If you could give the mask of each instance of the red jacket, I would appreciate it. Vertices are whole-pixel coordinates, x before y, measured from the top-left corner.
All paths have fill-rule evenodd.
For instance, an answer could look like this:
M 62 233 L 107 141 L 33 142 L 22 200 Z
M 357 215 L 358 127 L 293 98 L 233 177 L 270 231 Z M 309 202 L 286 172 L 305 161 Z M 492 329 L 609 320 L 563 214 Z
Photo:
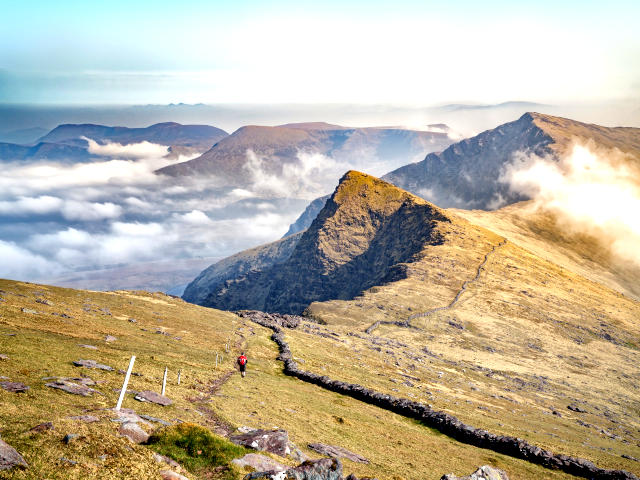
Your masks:
M 247 361 L 247 357 L 243 355 L 242 355 L 238 357 L 237 362 L 240 366 L 246 365 Z

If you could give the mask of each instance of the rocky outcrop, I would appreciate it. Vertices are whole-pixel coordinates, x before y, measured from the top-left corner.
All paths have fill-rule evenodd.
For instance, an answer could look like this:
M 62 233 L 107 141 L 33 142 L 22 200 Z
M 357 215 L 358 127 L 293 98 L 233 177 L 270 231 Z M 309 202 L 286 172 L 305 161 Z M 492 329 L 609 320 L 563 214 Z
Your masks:
M 462 442 L 535 463 L 551 469 L 557 469 L 579 477 L 618 480 L 640 480 L 635 474 L 622 470 L 602 469 L 585 459 L 554 453 L 531 444 L 524 439 L 503 435 L 498 435 L 466 424 L 448 413 L 434 410 L 427 405 L 417 402 L 374 391 L 360 385 L 343 382 L 300 369 L 293 356 L 282 329 L 278 326 L 271 323 L 257 321 L 262 325 L 273 330 L 272 339 L 278 346 L 280 353 L 278 359 L 284 363 L 284 373 L 304 381 L 382 408 L 401 415 L 421 421 L 427 426 Z
M 90 396 L 94 393 L 100 393 L 100 392 L 83 384 L 73 382 L 69 380 L 63 379 L 59 379 L 53 382 L 47 383 L 44 385 L 51 388 L 59 389 L 71 394 L 74 394 L 84 396 Z
M 109 371 L 114 371 L 113 367 L 107 365 L 101 364 L 94 360 L 81 359 L 73 362 L 74 366 L 83 367 L 93 369 L 93 368 L 98 369 Z
M 509 480 L 508 476 L 505 471 L 489 466 L 486 465 L 479 467 L 476 471 L 469 475 L 461 477 L 459 477 L 453 474 L 447 474 L 442 476 L 440 480 Z
M 30 387 L 20 382 L 0 381 L 0 388 L 10 392 L 17 393 L 22 393 L 28 391 Z
M 370 287 L 406 278 L 407 272 L 406 264 L 416 260 L 426 246 L 441 244 L 444 240 L 442 224 L 452 222 L 445 212 L 417 197 L 377 178 L 351 170 L 341 179 L 340 183 L 312 224 L 302 235 L 290 256 L 283 263 L 230 280 L 212 289 L 201 305 L 228 310 L 253 309 L 271 312 L 301 314 L 311 302 L 335 299 L 350 300 Z
M 258 429 L 243 434 L 230 436 L 229 440 L 235 444 L 261 451 L 266 451 L 284 457 L 292 453 L 289 444 L 288 432 L 281 430 L 275 430 L 271 431 Z
M 11 446 L 5 442 L 0 438 L 0 470 L 9 470 L 15 468 L 27 468 L 28 465 L 22 456 Z
M 352 452 L 342 447 L 338 446 L 328 445 L 320 443 L 313 443 L 308 445 L 309 448 L 321 454 L 334 458 L 343 458 L 358 463 L 362 463 L 366 464 L 370 463 L 369 460 L 362 456 Z
M 145 402 L 149 402 L 164 406 L 172 405 L 172 400 L 167 397 L 152 391 L 143 391 L 136 394 L 134 398 L 139 401 Z
M 259 472 L 270 471 L 281 472 L 287 470 L 288 467 L 277 462 L 271 458 L 260 454 L 247 454 L 240 458 L 233 459 L 232 463 L 242 468 L 245 467 L 250 467 Z
M 241 310 L 236 313 L 242 318 L 247 318 L 257 323 L 264 323 L 272 325 L 276 325 L 285 328 L 294 328 L 298 327 L 301 321 L 305 320 L 303 317 L 295 315 L 283 314 L 276 314 L 278 313 L 271 314 L 255 310 Z
M 253 480 L 257 479 L 274 480 L 342 480 L 342 463 L 337 459 L 322 459 L 318 460 L 311 460 L 304 462 L 300 465 L 282 472 L 273 470 L 262 472 L 254 472 L 245 476 L 243 480 Z

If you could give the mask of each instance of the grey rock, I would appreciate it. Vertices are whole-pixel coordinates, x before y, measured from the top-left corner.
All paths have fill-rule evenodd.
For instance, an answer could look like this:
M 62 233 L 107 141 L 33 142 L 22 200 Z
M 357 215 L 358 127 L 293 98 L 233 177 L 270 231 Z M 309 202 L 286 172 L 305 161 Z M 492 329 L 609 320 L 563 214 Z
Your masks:
M 72 433 L 66 434 L 62 441 L 66 444 L 69 444 L 79 437 L 79 434 Z
M 163 480 L 190 480 L 186 477 L 180 474 L 170 470 L 163 470 L 159 472 L 162 479 Z
M 4 354 L 0 354 L 0 360 L 9 360 L 10 357 L 8 355 Z
M 98 417 L 90 415 L 81 415 L 77 416 L 72 416 L 68 417 L 69 419 L 83 422 L 88 423 L 92 423 L 100 421 Z
M 138 444 L 146 442 L 149 438 L 149 434 L 146 433 L 137 423 L 133 422 L 126 422 L 121 425 L 119 429 L 119 434 L 128 438 L 134 443 Z
M 82 359 L 72 362 L 75 366 L 100 369 L 108 371 L 114 371 L 113 367 L 111 367 L 107 365 L 101 364 L 94 360 L 91 360 Z
M 150 422 L 159 423 L 165 426 L 169 426 L 172 424 L 171 423 L 162 419 L 148 415 L 142 414 L 138 416 Z
M 142 391 L 135 395 L 135 399 L 139 401 L 145 401 L 158 404 L 163 406 L 167 406 L 172 404 L 172 400 L 167 397 L 152 391 Z
M 41 298 L 39 298 L 35 300 L 37 301 L 35 302 L 42 304 L 50 306 L 52 306 L 55 304 L 49 300 Z
M 71 394 L 74 394 L 84 396 L 90 396 L 94 393 L 100 393 L 100 392 L 85 385 L 79 384 L 65 380 L 61 379 L 54 382 L 46 383 L 45 386 L 52 388 L 59 389 Z
M 339 459 L 332 458 L 326 459 L 310 460 L 303 463 L 297 467 L 291 468 L 283 472 L 274 471 L 258 472 L 251 473 L 245 476 L 244 480 L 266 479 L 275 480 L 342 480 L 342 465 Z
M 37 314 L 39 313 L 35 310 L 26 308 L 22 308 L 22 312 L 24 313 L 31 314 Z
M 12 447 L 1 439 L 0 440 L 0 470 L 9 470 L 15 468 L 28 468 L 28 465 L 22 456 Z
M 84 344 L 80 344 L 77 346 L 84 348 L 95 350 L 98 350 L 98 347 L 92 345 Z
M 568 405 L 567 408 L 568 409 L 575 412 L 582 413 L 587 413 L 587 411 L 575 405 L 576 404 L 570 404 L 572 405 Z
M 334 458 L 343 458 L 359 463 L 363 463 L 367 464 L 370 463 L 369 460 L 362 456 L 352 452 L 342 447 L 338 446 L 328 445 L 320 443 L 315 443 L 307 445 L 311 449 L 321 454 Z
M 54 430 L 55 428 L 52 422 L 45 422 L 32 427 L 29 431 L 29 432 L 36 433 L 40 433 L 51 430 Z
M 113 342 L 117 340 L 117 337 L 110 335 L 106 335 L 104 341 L 107 342 Z
M 243 434 L 231 436 L 230 441 L 236 444 L 261 451 L 267 451 L 284 457 L 290 454 L 289 440 L 287 431 L 281 430 L 274 430 L 272 431 L 259 429 Z
M 257 471 L 272 471 L 281 472 L 287 470 L 287 466 L 283 465 L 269 457 L 258 454 L 247 454 L 240 458 L 233 459 L 232 463 L 242 468 L 246 466 L 251 467 Z
M 30 387 L 20 382 L 0 381 L 0 388 L 10 392 L 17 393 L 23 393 L 27 391 Z
M 174 460 L 169 457 L 153 452 L 153 457 L 155 461 L 159 463 L 163 463 L 168 465 L 178 472 L 178 473 L 182 471 L 182 467 Z
M 480 467 L 476 471 L 469 475 L 461 477 L 458 477 L 453 474 L 448 474 L 441 477 L 441 480 L 510 480 L 505 471 L 489 466 L 485 465 Z
M 137 415 L 135 411 L 131 409 L 122 409 L 116 412 L 117 417 L 111 421 L 115 422 L 120 423 L 138 423 L 152 428 L 152 424 L 142 418 L 141 416 Z

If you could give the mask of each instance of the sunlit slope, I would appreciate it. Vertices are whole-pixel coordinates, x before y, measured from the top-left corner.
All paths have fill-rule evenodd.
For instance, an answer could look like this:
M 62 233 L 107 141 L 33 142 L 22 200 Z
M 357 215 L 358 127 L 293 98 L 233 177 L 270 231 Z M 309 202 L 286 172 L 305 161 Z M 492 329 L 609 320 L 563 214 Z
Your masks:
M 0 389 L 0 418 L 3 440 L 16 448 L 26 459 L 30 469 L 4 472 L 2 478 L 19 479 L 41 478 L 64 479 L 159 478 L 159 470 L 166 468 L 154 461 L 148 447 L 133 445 L 117 435 L 119 424 L 111 421 L 114 415 L 109 409 L 115 405 L 123 377 L 117 370 L 126 368 L 131 354 L 137 355 L 135 366 L 129 389 L 159 391 L 163 370 L 169 368 L 167 394 L 175 403 L 167 407 L 134 401 L 132 392 L 125 397 L 124 407 L 174 423 L 180 421 L 199 423 L 221 433 L 242 425 L 269 428 L 277 426 L 288 431 L 292 441 L 310 457 L 318 457 L 305 446 L 318 441 L 344 446 L 370 458 L 369 466 L 345 461 L 344 471 L 386 479 L 437 479 L 445 472 L 470 472 L 480 464 L 492 463 L 523 479 L 572 477 L 485 450 L 464 445 L 402 417 L 285 376 L 268 330 L 225 312 L 193 306 L 166 295 L 140 292 L 99 293 L 0 280 L 0 352 L 9 358 L 2 361 L 2 375 L 31 387 L 27 393 L 15 394 Z M 102 393 L 87 397 L 75 396 L 44 386 L 51 376 L 75 377 L 88 376 L 98 382 L 92 387 Z M 216 392 L 212 382 L 233 369 L 233 360 L 240 350 L 248 352 L 249 374 L 244 380 L 235 374 Z M 114 372 L 73 367 L 73 360 L 92 359 L 115 368 Z M 55 429 L 36 434 L 28 432 L 34 425 L 50 421 Z M 67 417 L 87 414 L 99 417 L 99 422 L 85 423 Z M 331 347 L 322 363 L 331 369 L 337 351 Z M 80 434 L 70 444 L 61 441 L 68 432 Z M 224 353 L 225 359 L 215 368 L 215 352 Z M 182 371 L 181 386 L 176 385 L 176 372 Z M 369 379 L 377 379 L 377 371 L 368 371 Z M 293 334 L 290 339 L 305 338 L 305 333 Z M 113 335 L 117 339 L 105 343 L 105 335 Z M 80 347 L 93 344 L 97 350 Z M 200 477 L 186 472 L 192 480 Z M 227 341 L 231 351 L 224 352 Z M 286 464 L 294 461 L 280 458 Z
M 579 274 L 584 277 L 612 288 L 636 299 L 640 299 L 640 268 L 636 263 L 623 260 L 613 255 L 608 244 L 610 240 L 606 237 L 579 231 L 550 211 L 538 208 L 531 202 L 522 202 L 491 212 L 476 210 L 454 210 L 456 214 L 475 224 L 489 228 L 539 256 Z

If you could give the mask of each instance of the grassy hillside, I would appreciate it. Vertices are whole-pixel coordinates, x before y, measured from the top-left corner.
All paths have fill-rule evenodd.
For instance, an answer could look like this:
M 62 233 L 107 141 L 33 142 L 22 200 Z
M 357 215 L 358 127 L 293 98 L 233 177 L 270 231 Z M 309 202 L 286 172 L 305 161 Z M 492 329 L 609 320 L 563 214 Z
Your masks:
M 223 434 L 240 425 L 270 428 L 276 426 L 288 430 L 291 440 L 310 456 L 318 456 L 306 448 L 307 443 L 319 441 L 344 446 L 372 460 L 370 466 L 345 461 L 345 471 L 382 478 L 436 479 L 446 472 L 468 473 L 486 462 L 504 468 L 516 479 L 571 477 L 485 450 L 458 443 L 411 420 L 284 376 L 268 330 L 229 313 L 189 305 L 178 299 L 159 294 L 136 292 L 101 293 L 66 289 L 2 280 L 0 284 L 0 352 L 9 357 L 1 361 L 2 375 L 31 386 L 29 392 L 18 394 L 0 390 L 1 437 L 23 455 L 30 466 L 26 471 L 3 472 L 3 478 L 48 478 L 52 479 L 109 478 L 157 478 L 162 466 L 153 461 L 150 447 L 133 445 L 117 435 L 118 425 L 111 421 L 123 375 L 116 370 L 126 368 L 131 354 L 137 355 L 134 371 L 129 390 L 159 390 L 164 366 L 170 367 L 167 394 L 175 403 L 167 407 L 137 402 L 128 393 L 123 406 L 176 424 L 178 420 L 199 424 Z M 341 344 L 306 332 L 318 327 L 310 323 L 289 335 L 295 353 L 307 359 L 306 365 L 342 378 L 355 376 L 363 383 L 379 384 L 390 371 L 383 355 L 363 356 L 355 364 Z M 97 380 L 100 393 L 86 398 L 45 387 L 43 378 L 54 376 L 76 377 L 82 374 Z M 233 369 L 231 360 L 241 350 L 249 352 L 249 375 L 243 380 L 236 374 L 216 390 L 214 381 Z M 73 367 L 71 361 L 89 358 L 116 368 L 114 372 Z M 86 414 L 96 415 L 101 421 L 87 424 L 67 417 Z M 55 429 L 40 433 L 29 433 L 30 428 L 50 420 Z M 230 351 L 216 370 L 215 351 L 222 352 L 230 339 Z M 187 472 L 188 478 L 217 478 L 222 473 Z M 81 435 L 67 445 L 62 441 L 67 432 Z M 176 386 L 176 372 L 182 369 L 182 385 Z M 118 337 L 114 342 L 104 342 L 106 334 Z M 83 348 L 81 344 L 97 346 L 98 350 Z M 239 478 L 244 472 L 229 471 Z M 282 462 L 292 464 L 291 460 L 277 458 Z M 359 342 L 356 336 L 348 341 Z

